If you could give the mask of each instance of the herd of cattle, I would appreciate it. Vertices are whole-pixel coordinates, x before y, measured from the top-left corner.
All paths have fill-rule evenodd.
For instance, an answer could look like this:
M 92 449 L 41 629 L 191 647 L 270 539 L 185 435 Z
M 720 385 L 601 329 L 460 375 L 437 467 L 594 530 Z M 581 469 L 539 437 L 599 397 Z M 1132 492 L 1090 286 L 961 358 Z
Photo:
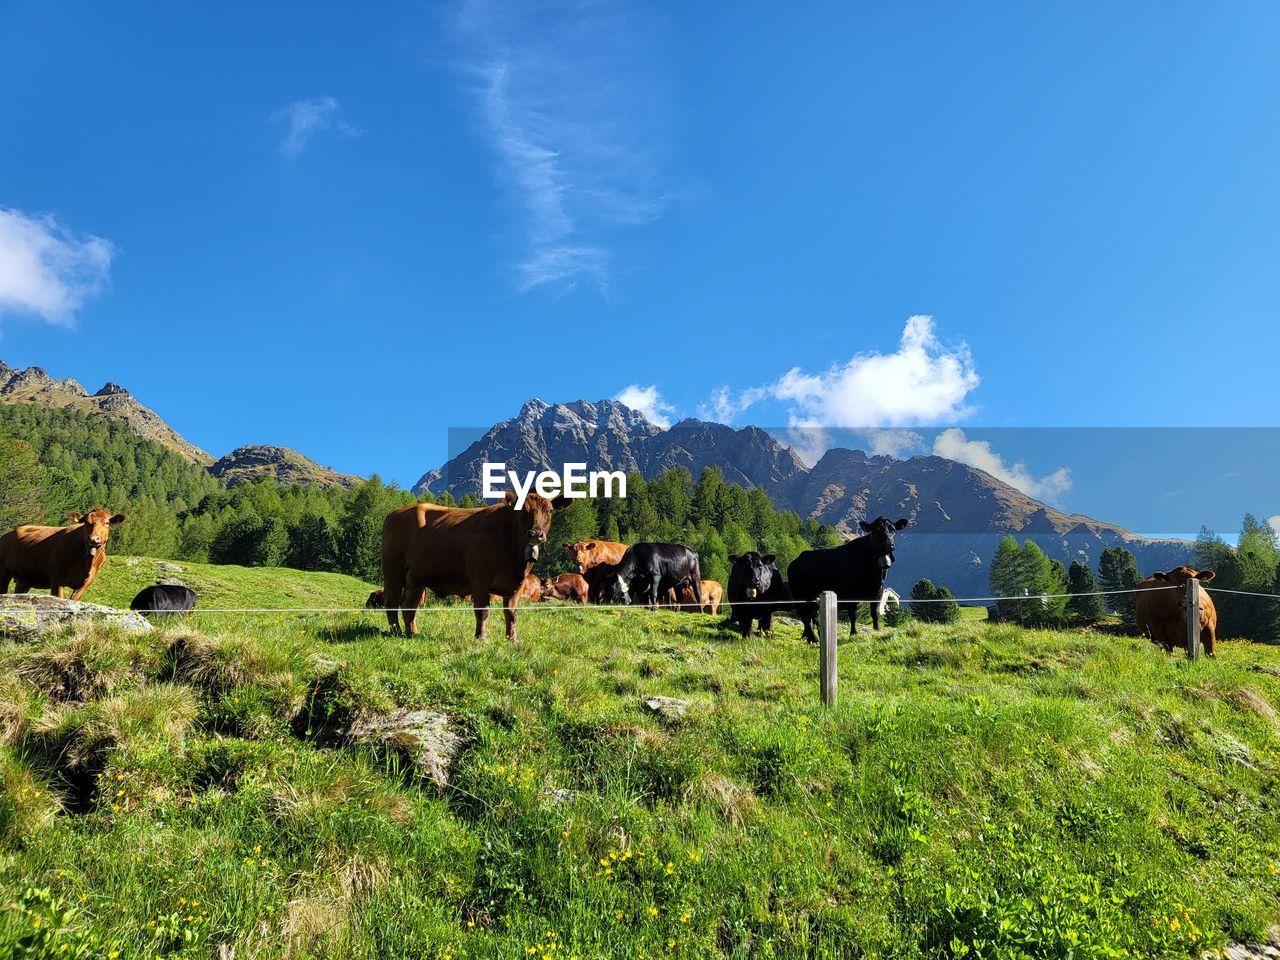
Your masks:
M 731 605 L 730 622 L 746 637 L 756 628 L 770 633 L 774 615 L 784 611 L 800 618 L 806 640 L 816 641 L 817 596 L 831 590 L 850 614 L 851 633 L 855 633 L 858 603 L 869 603 L 874 628 L 879 630 L 878 600 L 895 557 L 895 534 L 909 525 L 906 519 L 891 521 L 883 517 L 860 524 L 863 535 L 834 548 L 809 550 L 799 555 L 781 576 L 773 555 L 750 552 L 732 557 L 727 591 L 716 581 L 702 579 L 698 554 L 684 545 L 668 543 L 627 544 L 588 539 L 564 545 L 577 562 L 578 572 L 540 579 L 530 572 L 547 543 L 554 511 L 569 505 L 564 497 L 552 501 L 531 492 L 518 509 L 514 493 L 495 505 L 472 509 L 421 503 L 391 511 L 384 522 L 382 551 L 383 587 L 370 595 L 367 606 L 384 609 L 392 631 L 415 635 L 417 614 L 429 589 L 438 596 L 471 597 L 475 606 L 476 638 L 485 638 L 489 609 L 476 598 L 502 600 L 508 640 L 516 638 L 516 613 L 520 601 L 557 600 L 610 605 L 664 606 L 715 614 L 725 599 Z M 69 526 L 22 525 L 0 537 L 0 593 L 47 589 L 59 599 L 68 588 L 74 601 L 82 598 L 105 562 L 110 529 L 126 519 L 98 507 L 84 514 L 71 513 Z M 1188 580 L 1211 581 L 1215 573 L 1182 566 L 1150 576 L 1140 584 L 1135 606 L 1138 631 L 1166 650 L 1186 645 L 1185 599 Z M 196 593 L 184 585 L 158 584 L 141 591 L 130 606 L 144 611 L 188 611 L 195 608 Z M 1215 651 L 1217 615 L 1211 598 L 1201 590 L 1200 631 L 1202 648 L 1210 655 Z

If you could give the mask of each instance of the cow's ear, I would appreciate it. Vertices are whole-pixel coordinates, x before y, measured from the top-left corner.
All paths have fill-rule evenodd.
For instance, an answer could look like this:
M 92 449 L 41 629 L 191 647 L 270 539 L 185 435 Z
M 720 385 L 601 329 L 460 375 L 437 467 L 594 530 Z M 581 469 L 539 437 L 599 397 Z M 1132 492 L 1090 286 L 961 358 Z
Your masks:
M 859 521 L 859 525 L 860 529 L 864 532 L 871 532 L 872 526 L 865 521 Z
M 1215 578 L 1216 572 L 1212 570 L 1200 571 L 1196 576 L 1197 579 L 1203 583 L 1207 583 Z
M 567 552 L 573 553 L 573 544 L 569 542 L 565 542 L 563 545 L 563 549 Z
M 900 531 L 904 529 L 908 526 L 909 522 L 908 518 L 901 518 L 894 523 L 895 530 Z
M 66 518 L 73 523 L 80 523 L 83 519 L 83 515 L 75 512 L 67 512 Z
M 508 490 L 504 496 L 502 502 L 513 507 L 515 505 L 518 499 L 517 495 L 513 490 Z
M 741 555 L 729 555 L 728 559 L 731 564 L 735 564 L 741 559 Z
M 564 494 L 561 494 L 551 501 L 552 508 L 558 511 L 566 508 L 571 505 L 572 499 Z
M 110 518 L 109 523 L 112 525 L 117 525 L 124 522 L 126 518 L 126 516 L 122 514 L 116 514 Z
M 1168 575 L 1163 572 L 1156 572 L 1152 574 L 1152 578 L 1162 582 L 1168 582 Z
M 594 550 L 597 546 L 595 541 L 587 541 L 583 543 L 583 548 L 586 550 Z
M 776 556 L 772 554 L 767 554 L 769 555 L 764 555 L 761 559 L 762 563 L 766 564 L 766 565 L 775 563 Z

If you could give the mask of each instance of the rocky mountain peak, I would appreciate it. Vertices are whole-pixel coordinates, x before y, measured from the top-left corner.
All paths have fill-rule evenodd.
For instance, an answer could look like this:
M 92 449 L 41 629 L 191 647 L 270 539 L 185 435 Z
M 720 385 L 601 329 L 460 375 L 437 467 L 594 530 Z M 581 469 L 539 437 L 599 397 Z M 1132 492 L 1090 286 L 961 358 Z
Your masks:
M 51 377 L 45 369 L 35 366 L 19 371 L 0 361 L 0 402 L 12 403 L 23 402 L 54 408 L 68 409 L 90 414 L 101 414 L 123 423 L 136 435 L 158 443 L 194 462 L 207 465 L 213 458 L 181 436 L 158 416 L 117 383 L 109 382 L 91 397 L 81 383 L 70 378 L 60 380 Z
M 301 483 L 322 486 L 354 486 L 362 478 L 338 473 L 320 465 L 295 450 L 281 446 L 249 444 L 239 447 L 213 463 L 208 469 L 211 474 L 221 479 L 229 486 L 265 475 L 269 475 L 284 483 Z

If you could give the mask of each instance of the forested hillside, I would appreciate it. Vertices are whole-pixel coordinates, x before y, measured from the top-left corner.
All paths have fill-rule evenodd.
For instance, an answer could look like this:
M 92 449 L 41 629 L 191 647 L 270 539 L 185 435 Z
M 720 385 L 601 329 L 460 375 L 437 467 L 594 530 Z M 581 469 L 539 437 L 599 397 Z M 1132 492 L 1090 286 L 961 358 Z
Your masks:
M 70 511 L 102 505 L 129 517 L 112 535 L 112 552 L 191 561 L 343 572 L 370 580 L 380 580 L 381 527 L 388 511 L 416 501 L 412 494 L 374 478 L 345 487 L 282 483 L 267 475 L 226 487 L 206 470 L 159 445 L 134 435 L 123 424 L 70 411 L 19 404 L 0 408 L 0 525 L 3 529 L 34 520 L 57 523 Z M 730 484 L 718 469 L 706 469 L 697 481 L 682 467 L 647 482 L 638 472 L 629 476 L 627 499 L 580 501 L 556 515 L 552 539 L 538 572 L 552 573 L 573 568 L 570 556 L 560 548 L 565 542 L 592 537 L 632 542 L 655 540 L 684 542 L 699 551 L 705 578 L 727 580 L 729 555 L 755 549 L 777 554 L 780 568 L 809 546 L 838 544 L 840 537 L 833 529 L 775 509 L 764 491 Z M 448 492 L 422 497 L 429 502 L 455 503 Z M 467 496 L 461 505 L 479 505 L 477 498 Z

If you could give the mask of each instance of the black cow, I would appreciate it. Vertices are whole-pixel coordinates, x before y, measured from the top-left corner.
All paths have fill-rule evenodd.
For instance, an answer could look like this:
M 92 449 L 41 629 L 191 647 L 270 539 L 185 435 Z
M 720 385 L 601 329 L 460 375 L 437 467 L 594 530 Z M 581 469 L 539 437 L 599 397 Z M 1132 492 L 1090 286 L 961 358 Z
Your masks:
M 130 603 L 130 610 L 158 613 L 168 613 L 189 612 L 195 608 L 197 600 L 196 592 L 184 584 L 172 584 L 158 583 L 141 590 Z
M 757 622 L 762 633 L 771 633 L 773 614 L 791 609 L 791 593 L 775 565 L 775 556 L 749 552 L 742 555 L 729 556 L 729 560 L 733 564 L 728 581 L 728 597 L 731 605 L 730 622 L 736 624 L 743 637 L 750 636 Z
M 701 606 L 702 600 L 700 563 L 696 552 L 683 545 L 668 543 L 639 543 L 630 547 L 613 572 L 607 591 L 611 596 L 610 602 L 620 602 L 657 608 L 660 597 L 665 597 L 668 590 L 674 589 L 678 593 L 684 587 L 689 588 L 697 605 Z
M 870 603 L 874 630 L 879 630 L 878 601 L 883 589 L 887 573 L 894 560 L 895 533 L 909 525 L 906 518 L 894 522 L 880 516 L 870 523 L 861 520 L 859 525 L 866 535 L 834 548 L 807 551 L 799 555 L 788 567 L 788 580 L 804 625 L 804 638 L 812 642 L 817 640 L 814 629 L 817 613 L 817 597 L 823 591 L 833 591 L 840 602 L 850 603 L 851 635 L 856 634 L 857 603 L 864 601 Z
M 616 589 L 616 572 L 619 564 L 599 563 L 587 569 L 582 575 L 588 584 L 588 602 L 594 604 L 620 603 L 624 602 Z

